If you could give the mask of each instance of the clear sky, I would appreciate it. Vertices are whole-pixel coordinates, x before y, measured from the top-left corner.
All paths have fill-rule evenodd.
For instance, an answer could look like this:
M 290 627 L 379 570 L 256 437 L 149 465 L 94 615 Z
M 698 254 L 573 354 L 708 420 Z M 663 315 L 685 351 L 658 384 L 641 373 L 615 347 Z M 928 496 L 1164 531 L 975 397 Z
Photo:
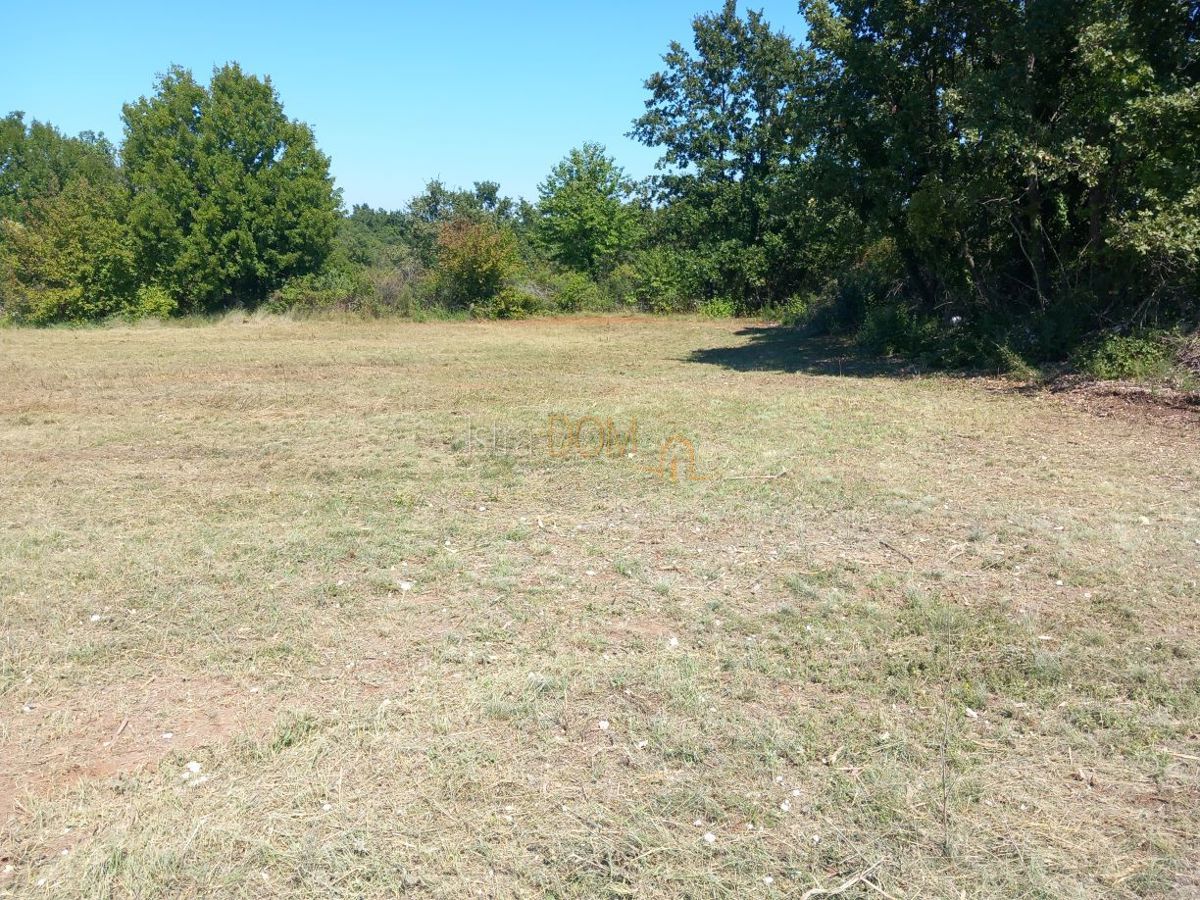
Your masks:
M 586 139 L 602 142 L 634 178 L 650 174 L 658 154 L 623 137 L 643 107 L 645 78 L 657 69 L 672 38 L 690 44 L 692 17 L 719 7 L 720 0 L 619 0 L 593 3 L 563 2 L 354 2 L 324 3 L 209 0 L 199 3 L 14 2 L 4 4 L 5 42 L 0 58 L 0 115 L 16 109 L 73 134 L 86 129 L 102 131 L 119 144 L 121 103 L 151 93 L 155 75 L 176 62 L 206 81 L 214 65 L 235 60 L 252 73 L 271 76 L 289 116 L 311 123 L 347 202 L 400 207 L 433 176 L 460 187 L 481 179 L 499 181 L 505 194 L 531 196 L 553 163 Z M 755 1 L 774 25 L 794 35 L 803 33 L 796 0 Z

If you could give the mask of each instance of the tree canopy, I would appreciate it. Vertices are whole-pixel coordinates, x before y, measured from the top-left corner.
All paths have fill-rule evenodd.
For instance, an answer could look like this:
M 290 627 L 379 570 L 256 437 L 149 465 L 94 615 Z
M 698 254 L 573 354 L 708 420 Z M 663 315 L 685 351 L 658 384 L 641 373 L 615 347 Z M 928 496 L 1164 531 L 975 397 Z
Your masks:
M 125 139 L 121 156 L 132 191 L 130 219 L 143 279 L 161 284 L 192 309 L 213 309 L 232 302 L 257 303 L 289 277 L 318 269 L 330 251 L 337 226 L 340 201 L 329 173 L 329 159 L 317 149 L 310 127 L 287 118 L 270 80 L 247 74 L 235 63 L 216 69 L 207 88 L 197 83 L 189 71 L 176 67 L 159 79 L 155 94 L 124 106 Z
M 1051 353 L 1093 328 L 1195 315 L 1200 273 L 1200 94 L 1198 84 L 1200 10 L 1188 0 L 951 0 L 919 3 L 807 0 L 800 5 L 808 25 L 806 41 L 798 46 L 752 11 L 741 19 L 732 0 L 719 13 L 695 19 L 692 51 L 673 43 L 664 58 L 666 68 L 646 81 L 650 99 L 632 134 L 663 151 L 660 197 L 666 206 L 664 237 L 695 257 L 697 290 L 729 293 L 747 308 L 793 295 L 829 298 L 850 323 L 890 317 L 894 326 L 929 336 L 947 335 L 953 323 L 968 355 L 980 355 L 979 340 L 1010 344 L 1022 352 Z
M 573 269 L 593 275 L 610 271 L 633 246 L 637 240 L 639 227 L 637 211 L 626 201 L 633 190 L 622 169 L 600 144 L 590 142 L 572 150 L 552 170 L 538 188 L 537 231 L 539 237 L 554 259 Z

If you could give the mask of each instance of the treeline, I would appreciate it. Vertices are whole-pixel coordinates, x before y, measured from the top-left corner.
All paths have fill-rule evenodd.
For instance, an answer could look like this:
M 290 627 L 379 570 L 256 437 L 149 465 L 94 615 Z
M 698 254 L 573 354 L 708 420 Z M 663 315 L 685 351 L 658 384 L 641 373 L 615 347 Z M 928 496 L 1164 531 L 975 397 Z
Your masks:
M 942 363 L 1016 363 L 1062 356 L 1113 328 L 1128 338 L 1121 353 L 1154 353 L 1138 343 L 1138 329 L 1195 322 L 1200 281 L 1200 5 L 1184 0 L 931 0 L 908 2 L 803 0 L 808 39 L 798 45 L 754 14 L 739 19 L 733 3 L 695 21 L 693 47 L 673 46 L 648 86 L 652 95 L 633 132 L 644 142 L 664 146 L 670 171 L 657 180 L 662 240 L 684 262 L 693 296 L 730 296 L 740 310 L 786 303 L 811 324 L 857 332 L 874 349 L 924 355 Z
M 340 202 L 329 173 L 329 160 L 317 149 L 310 128 L 288 119 L 270 82 L 247 74 L 235 64 L 216 69 L 208 86 L 197 83 L 190 72 L 176 67 L 158 80 L 156 93 L 123 108 L 124 140 L 119 150 L 93 133 L 68 138 L 48 124 L 26 123 L 21 112 L 0 121 L 0 304 L 7 319 L 36 324 L 213 311 L 235 304 L 257 305 L 290 278 L 319 269 L 327 258 L 338 227 Z
M 222 310 L 233 305 L 414 314 L 434 309 L 500 317 L 585 308 L 765 314 L 850 333 L 878 351 L 920 355 L 944 364 L 1018 365 L 1093 348 L 1098 336 L 1120 336 L 1122 353 L 1154 355 L 1153 329 L 1195 326 L 1200 288 L 1200 5 L 1188 0 L 930 0 L 910 3 L 803 1 L 807 37 L 799 42 L 731 2 L 694 20 L 691 41 L 671 45 L 631 135 L 663 152 L 659 174 L 635 185 L 600 145 L 584 144 L 552 170 L 532 201 L 504 197 L 493 181 L 458 190 L 434 181 L 402 210 L 342 209 L 310 129 L 286 118 L 272 86 L 227 65 L 204 87 L 178 68 L 160 80 L 153 96 L 124 107 L 125 141 L 119 150 L 93 134 L 68 139 L 49 126 L 9 116 L 0 137 L 0 302 L 7 318 L 36 323 Z
M 276 310 L 352 309 L 372 314 L 458 312 L 487 317 L 512 318 L 540 313 L 635 308 L 665 312 L 690 308 L 680 285 L 663 276 L 661 254 L 649 246 L 648 227 L 655 213 L 648 202 L 636 199 L 637 188 L 599 144 L 585 143 L 558 163 L 539 186 L 537 202 L 505 197 L 495 181 L 476 182 L 470 189 L 454 189 L 434 180 L 403 209 L 392 211 L 357 205 L 343 218 L 330 255 L 321 271 L 289 281 L 267 301 Z

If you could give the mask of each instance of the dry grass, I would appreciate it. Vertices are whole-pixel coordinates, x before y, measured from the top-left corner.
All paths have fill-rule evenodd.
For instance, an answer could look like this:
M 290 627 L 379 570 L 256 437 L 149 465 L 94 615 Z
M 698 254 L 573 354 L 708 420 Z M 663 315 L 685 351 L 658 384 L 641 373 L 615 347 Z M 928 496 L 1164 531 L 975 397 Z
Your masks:
M 1200 440 L 1181 423 L 1096 417 L 1051 395 L 1022 395 L 979 381 L 907 376 L 736 323 L 631 319 L 488 324 L 307 323 L 234 319 L 214 327 L 0 332 L 0 864 L 2 896 L 798 897 L 854 881 L 839 897 L 1184 897 L 1197 890 L 1200 822 Z M 543 444 L 548 414 L 639 422 L 639 455 L 554 458 Z M 646 471 L 672 433 L 695 442 L 704 481 L 668 481 Z

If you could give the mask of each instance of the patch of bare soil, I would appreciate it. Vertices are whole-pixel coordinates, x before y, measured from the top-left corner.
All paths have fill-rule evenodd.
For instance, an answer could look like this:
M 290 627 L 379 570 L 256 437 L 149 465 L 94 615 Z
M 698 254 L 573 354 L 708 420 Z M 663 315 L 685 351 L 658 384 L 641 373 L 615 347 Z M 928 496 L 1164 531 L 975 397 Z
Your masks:
M 1032 395 L 1047 394 L 1098 417 L 1185 427 L 1200 427 L 1200 392 L 1179 390 L 1168 386 L 1149 387 L 1145 385 L 1120 381 L 1101 381 L 1079 375 L 1065 374 L 1045 383 L 1027 383 L 1015 388 L 1018 392 Z M 999 390 L 1013 390 L 1011 386 L 995 388 Z
M 1122 417 L 1188 426 L 1200 425 L 1200 393 L 1178 390 L 1167 386 L 1150 388 L 1133 383 L 1097 381 L 1080 376 L 1062 376 L 1050 383 L 1048 389 L 1054 394 L 1101 417 Z
M 106 778 L 156 765 L 172 751 L 190 752 L 202 746 L 222 743 L 237 734 L 256 734 L 275 719 L 276 701 L 250 686 L 239 686 L 219 678 L 162 675 L 153 677 L 140 686 L 121 684 L 110 689 L 92 688 L 63 699 L 25 704 L 21 713 L 9 719 L 0 735 L 0 825 L 29 812 L 22 798 L 56 792 L 84 778 Z

